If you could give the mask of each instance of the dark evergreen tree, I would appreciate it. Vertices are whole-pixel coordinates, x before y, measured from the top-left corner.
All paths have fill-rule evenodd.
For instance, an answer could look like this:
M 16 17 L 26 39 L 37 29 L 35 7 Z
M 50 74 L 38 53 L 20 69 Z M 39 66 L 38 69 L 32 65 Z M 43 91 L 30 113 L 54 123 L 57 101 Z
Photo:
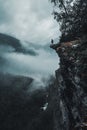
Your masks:
M 67 41 L 75 39 L 77 37 L 79 37 L 87 33 L 87 0 L 50 0 L 53 4 L 54 2 L 54 7 L 55 7 L 53 12 L 54 16 L 54 19 L 58 20 L 56 21 L 59 22 L 60 26 L 60 30 L 62 33 L 60 40 L 61 42 L 63 41 Z

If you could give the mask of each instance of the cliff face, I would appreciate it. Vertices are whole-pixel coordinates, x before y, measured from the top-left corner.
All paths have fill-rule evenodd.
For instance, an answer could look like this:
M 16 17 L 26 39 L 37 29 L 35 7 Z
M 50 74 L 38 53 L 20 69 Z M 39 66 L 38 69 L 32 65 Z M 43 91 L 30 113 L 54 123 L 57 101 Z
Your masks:
M 87 130 L 87 43 L 86 38 L 83 38 L 81 39 L 65 43 L 58 44 L 54 45 L 51 45 L 51 48 L 55 49 L 57 53 L 60 58 L 60 67 L 57 71 L 56 69 L 56 77 L 55 90 L 54 88 L 50 88 L 54 90 L 51 93 L 54 91 L 54 93 L 52 97 L 52 101 L 54 105 L 53 108 L 54 127 L 54 130 Z

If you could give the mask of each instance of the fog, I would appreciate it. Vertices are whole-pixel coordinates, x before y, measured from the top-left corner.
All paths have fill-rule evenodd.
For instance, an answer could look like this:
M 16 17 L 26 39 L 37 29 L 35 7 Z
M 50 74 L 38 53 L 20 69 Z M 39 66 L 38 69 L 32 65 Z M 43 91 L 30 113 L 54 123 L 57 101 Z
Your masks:
M 52 15 L 53 8 L 51 3 L 47 0 L 42 1 L 40 0 L 34 1 L 36 0 L 0 0 L 0 32 L 2 33 L 9 34 L 9 35 L 21 40 L 21 44 L 26 48 L 27 51 L 28 47 L 33 55 L 25 54 L 17 52 L 14 51 L 14 48 L 6 46 L 0 46 L 0 71 L 2 71 L 5 73 L 9 73 L 17 75 L 21 75 L 28 76 L 32 77 L 41 84 L 43 85 L 43 84 L 42 80 L 44 76 L 46 79 L 51 75 L 55 75 L 55 71 L 58 67 L 59 60 L 56 53 L 52 50 L 47 48 L 39 47 L 39 45 L 43 45 L 48 44 L 48 46 L 50 45 L 49 43 L 51 38 L 55 39 L 59 37 L 60 35 L 59 26 L 57 22 L 54 19 Z M 28 45 L 25 41 L 32 42 L 35 44 L 32 46 Z
M 26 40 L 33 42 L 36 42 L 38 44 L 43 44 L 50 41 L 49 40 L 49 39 L 58 37 L 60 34 L 59 27 L 58 23 L 54 20 L 53 16 L 51 15 L 53 10 L 52 5 L 49 1 L 50 0 L 43 0 L 45 1 L 39 0 L 36 1 L 34 0 L 0 0 L 0 32 L 6 33 L 13 36 L 21 39 Z
M 20 53 L 12 51 L 15 50 L 9 46 L 7 47 L 8 46 L 4 47 L 6 46 L 1 46 L 2 51 L 0 55 L 4 60 L 5 62 L 1 67 L 0 65 L 0 70 L 4 72 L 5 73 L 11 73 L 11 74 L 27 76 L 31 77 L 35 79 L 34 83 L 38 85 L 36 86 L 43 86 L 47 85 L 43 82 L 43 77 L 46 81 L 50 75 L 55 75 L 55 71 L 58 67 L 58 63 L 59 63 L 57 54 L 52 50 L 51 50 L 49 46 L 48 46 L 50 50 L 51 51 L 47 50 L 46 50 L 43 48 L 36 49 L 33 47 L 31 47 L 35 50 L 34 51 L 38 53 L 38 55 L 34 56 L 27 54 Z M 25 45 L 26 49 L 28 49 L 27 45 L 26 47 Z
M 55 75 L 55 70 L 58 68 L 59 64 L 59 60 L 57 54 L 49 47 L 51 43 L 49 43 L 52 38 L 55 39 L 59 37 L 60 33 L 58 23 L 56 22 L 51 14 L 53 9 L 51 3 L 47 0 L 0 0 L 0 56 L 0 110 L 0 116 L 1 122 L 0 126 L 1 130 L 11 129 L 14 130 L 38 130 L 36 129 L 45 130 L 51 130 L 52 128 L 52 115 L 50 111 L 49 112 L 44 110 L 43 109 L 45 103 L 46 105 L 47 99 L 47 93 L 48 93 L 47 89 L 44 89 L 48 86 L 50 86 L 49 83 L 53 84 L 54 79 L 53 77 L 51 81 L 50 79 L 50 75 Z M 6 34 L 9 36 L 1 36 L 1 33 Z M 13 37 L 8 37 L 11 36 Z

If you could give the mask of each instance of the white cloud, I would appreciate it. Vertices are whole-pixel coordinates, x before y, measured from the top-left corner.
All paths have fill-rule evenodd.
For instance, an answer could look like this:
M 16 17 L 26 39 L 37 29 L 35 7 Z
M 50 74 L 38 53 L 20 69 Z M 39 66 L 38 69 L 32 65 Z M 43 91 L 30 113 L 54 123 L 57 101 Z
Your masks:
M 58 25 L 56 21 L 55 22 L 52 15 L 51 17 L 52 7 L 48 1 L 49 0 L 43 0 L 45 1 L 39 0 L 20 0 L 1 0 L 0 3 L 1 6 L 4 10 L 4 14 L 6 15 L 6 18 L 4 18 L 2 19 L 3 23 L 0 24 L 0 28 L 1 32 L 10 34 L 15 36 L 19 38 L 24 40 L 28 40 L 36 43 L 36 42 L 41 44 L 42 42 L 46 41 L 48 42 L 53 36 L 53 38 L 58 36 L 59 35 L 60 35 L 58 28 Z M 7 18 L 8 19 L 8 23 L 6 19 Z M 2 15 L 1 13 L 0 15 Z
M 59 36 L 60 34 L 58 24 L 53 18 L 52 14 L 51 16 L 52 9 L 52 5 L 47 1 L 49 0 L 0 0 L 0 12 L 2 12 L 2 14 L 0 13 L 0 22 L 0 32 L 6 33 L 21 39 L 21 41 L 24 40 L 33 42 L 37 44 L 45 44 L 49 42 L 51 38 L 55 38 Z M 2 66 L 3 70 L 10 73 L 21 75 L 25 75 L 33 77 L 35 79 L 35 83 L 34 81 L 36 87 L 41 86 L 45 85 L 44 84 L 42 81 L 43 76 L 44 77 L 47 79 L 48 76 L 53 74 L 54 76 L 55 72 L 55 68 L 56 70 L 58 67 L 59 60 L 56 54 L 57 53 L 48 53 L 48 50 L 41 49 L 39 50 L 35 50 L 38 51 L 39 55 L 34 57 L 31 56 L 18 53 L 6 53 L 3 55 L 7 62 L 6 66 Z
M 46 80 L 44 81 L 48 81 L 49 78 L 47 78 L 51 75 L 55 75 L 55 70 L 59 67 L 58 63 L 59 65 L 59 58 L 58 58 L 56 53 L 52 53 L 52 54 L 45 50 L 39 49 L 41 50 L 38 50 L 39 55 L 35 56 L 33 56 L 17 53 L 13 52 L 9 53 L 8 51 L 6 52 L 7 47 L 5 50 L 4 48 L 5 53 L 2 56 L 6 62 L 6 65 L 2 66 L 1 65 L 0 71 L 4 71 L 2 72 L 7 73 L 5 72 L 18 75 L 28 76 L 33 78 L 34 80 L 33 84 L 31 85 L 35 87 L 33 89 L 35 88 L 36 89 L 42 86 L 42 87 L 46 87 L 47 82 L 44 82 L 43 78 Z
M 38 50 L 39 55 L 37 56 L 33 56 L 32 58 L 32 56 L 16 53 L 8 53 L 4 54 L 4 58 L 8 60 L 9 62 L 9 64 L 6 69 L 8 68 L 9 72 L 13 71 L 12 72 L 12 73 L 26 75 L 42 75 L 43 77 L 49 75 L 54 74 L 55 70 L 56 69 L 58 68 L 58 64 L 59 60 L 57 60 L 58 58 L 55 52 L 53 55 L 48 52 L 47 52 L 43 50 Z

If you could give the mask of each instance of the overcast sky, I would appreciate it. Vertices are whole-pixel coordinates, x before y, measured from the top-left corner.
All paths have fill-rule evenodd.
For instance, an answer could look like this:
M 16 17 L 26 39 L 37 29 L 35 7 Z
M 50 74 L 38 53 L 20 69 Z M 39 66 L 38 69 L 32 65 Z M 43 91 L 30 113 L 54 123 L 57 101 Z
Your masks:
M 6 33 L 17 37 L 18 38 L 25 40 L 31 41 L 32 42 L 41 44 L 47 42 L 52 38 L 55 38 L 59 36 L 60 34 L 59 30 L 58 23 L 53 19 L 52 12 L 53 9 L 52 4 L 50 4 L 49 0 L 0 0 L 0 32 Z
M 48 43 L 49 44 L 51 38 L 55 39 L 56 38 L 60 35 L 58 23 L 55 21 L 52 15 L 52 11 L 53 9 L 52 4 L 50 4 L 49 0 L 0 0 L 0 32 L 3 33 L 9 34 L 21 40 L 21 42 L 21 43 L 25 44 L 27 42 L 22 41 L 22 40 L 33 42 L 36 43 L 33 45 L 38 44 L 43 45 Z M 41 79 L 42 77 L 46 77 L 45 78 L 50 75 L 54 75 L 55 74 L 55 70 L 59 67 L 59 60 L 56 53 L 52 50 L 51 49 L 52 53 L 49 53 L 49 50 L 42 48 L 44 49 L 34 50 L 37 51 L 39 55 L 38 56 L 34 56 L 16 53 L 5 53 L 7 48 L 6 46 L 2 52 L 4 52 L 3 55 L 7 62 L 8 63 L 4 66 L 0 67 L 2 71 L 2 67 L 3 67 L 3 70 L 9 73 L 24 75 L 28 75 L 33 77 L 37 81 L 40 83 L 43 83 Z M 36 87 L 36 82 L 35 85 Z

